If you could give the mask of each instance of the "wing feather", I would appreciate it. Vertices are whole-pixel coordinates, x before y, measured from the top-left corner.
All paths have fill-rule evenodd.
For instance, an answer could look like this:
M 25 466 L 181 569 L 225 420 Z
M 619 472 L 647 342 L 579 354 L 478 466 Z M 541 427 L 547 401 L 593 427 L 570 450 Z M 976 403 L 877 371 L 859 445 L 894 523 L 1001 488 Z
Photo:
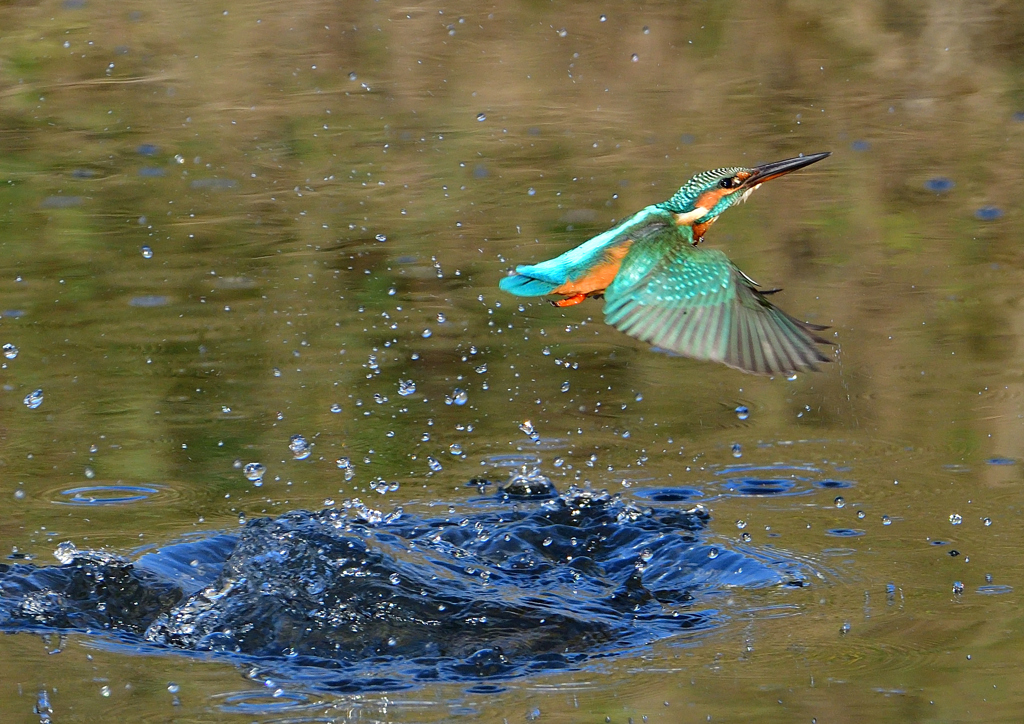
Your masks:
M 625 333 L 668 351 L 702 360 L 718 361 L 743 371 L 758 374 L 776 374 L 816 368 L 817 363 L 829 361 L 815 345 L 827 342 L 814 333 L 819 327 L 797 320 L 771 304 L 751 280 L 719 251 L 694 246 L 678 228 L 649 226 L 649 234 L 633 243 L 614 281 L 607 289 L 604 311 L 607 322 Z

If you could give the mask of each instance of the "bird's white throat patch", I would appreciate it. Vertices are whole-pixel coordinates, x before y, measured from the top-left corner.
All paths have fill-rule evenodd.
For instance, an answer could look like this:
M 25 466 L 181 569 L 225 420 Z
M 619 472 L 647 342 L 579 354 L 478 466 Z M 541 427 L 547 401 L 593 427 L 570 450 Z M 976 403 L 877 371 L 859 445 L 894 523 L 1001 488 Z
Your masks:
M 675 214 L 675 221 L 678 226 L 691 226 L 698 220 L 706 216 L 709 210 L 702 206 L 698 206 L 690 212 Z
M 741 203 L 745 203 L 752 193 L 758 189 L 761 184 L 756 184 L 743 192 L 739 201 Z

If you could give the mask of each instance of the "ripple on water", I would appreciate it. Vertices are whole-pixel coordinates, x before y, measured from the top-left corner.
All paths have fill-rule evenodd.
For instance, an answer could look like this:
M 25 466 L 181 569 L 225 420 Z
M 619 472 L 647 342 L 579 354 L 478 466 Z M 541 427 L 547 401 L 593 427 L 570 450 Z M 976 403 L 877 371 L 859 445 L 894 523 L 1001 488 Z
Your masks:
M 129 305 L 133 307 L 158 307 L 167 305 L 169 302 L 169 297 L 161 295 L 143 295 L 134 297 L 129 300 Z
M 79 196 L 72 196 L 56 195 L 45 197 L 40 203 L 40 207 L 46 209 L 64 209 L 76 207 L 81 205 L 83 201 L 83 197 Z
M 936 193 L 944 193 L 950 191 L 955 186 L 955 182 L 948 178 L 944 177 L 934 177 L 927 180 L 924 184 L 925 188 Z
M 863 536 L 867 533 L 862 529 L 843 528 L 833 528 L 825 531 L 825 534 L 832 537 L 858 537 Z
M 696 488 L 675 487 L 663 488 L 639 490 L 634 493 L 634 496 L 654 502 L 668 503 L 683 502 L 698 499 L 704 497 L 703 492 Z
M 519 453 L 517 454 L 500 454 L 483 457 L 483 461 L 493 467 L 502 468 L 514 468 L 537 465 L 541 464 L 541 457 L 525 453 Z
M 251 715 L 267 715 L 308 710 L 323 705 L 320 700 L 312 698 L 306 693 L 280 688 L 265 688 L 218 694 L 211 697 L 220 711 L 227 713 Z M 291 719 L 288 721 L 309 721 L 305 719 L 295 720 Z
M 51 494 L 51 502 L 56 504 L 80 506 L 103 506 L 122 505 L 145 502 L 151 502 L 160 497 L 164 497 L 171 488 L 161 485 L 124 485 L 114 484 L 85 486 L 66 489 Z
M 726 478 L 712 483 L 722 496 L 791 496 L 811 493 L 815 487 L 849 487 L 850 484 L 840 485 L 835 481 L 817 479 L 813 474 L 821 472 L 815 467 L 779 464 L 763 466 L 744 465 L 728 466 L 715 472 L 716 477 Z
M 975 215 L 976 218 L 983 221 L 993 221 L 1001 218 L 1005 214 L 1000 208 L 993 206 L 983 206 L 976 210 Z
M 1008 585 L 997 585 L 991 584 L 989 585 L 982 585 L 977 588 L 977 593 L 983 595 L 1000 595 L 1010 593 L 1013 591 L 1013 587 Z

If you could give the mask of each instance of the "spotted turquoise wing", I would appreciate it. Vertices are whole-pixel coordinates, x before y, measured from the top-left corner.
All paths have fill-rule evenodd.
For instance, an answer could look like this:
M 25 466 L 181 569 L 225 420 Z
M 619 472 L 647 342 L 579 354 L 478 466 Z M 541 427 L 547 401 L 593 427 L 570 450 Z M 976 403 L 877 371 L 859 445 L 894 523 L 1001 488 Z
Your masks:
M 815 345 L 829 343 L 813 333 L 823 328 L 797 320 L 770 303 L 762 292 L 722 252 L 693 246 L 674 230 L 667 230 L 662 234 L 632 247 L 624 259 L 618 274 L 606 291 L 604 311 L 606 322 L 629 335 L 666 350 L 695 359 L 720 362 L 745 372 L 760 374 L 786 373 L 815 368 L 817 363 L 830 361 Z

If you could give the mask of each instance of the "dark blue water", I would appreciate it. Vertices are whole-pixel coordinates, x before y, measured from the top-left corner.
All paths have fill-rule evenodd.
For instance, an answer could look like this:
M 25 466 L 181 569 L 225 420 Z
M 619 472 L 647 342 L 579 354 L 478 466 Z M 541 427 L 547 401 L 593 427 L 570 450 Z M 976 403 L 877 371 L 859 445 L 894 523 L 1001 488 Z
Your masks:
M 209 652 L 246 663 L 253 674 L 303 681 L 303 685 L 342 691 L 408 687 L 424 681 L 473 681 L 585 666 L 593 660 L 631 653 L 655 640 L 686 638 L 724 623 L 714 601 L 724 587 L 803 586 L 806 574 L 797 563 L 767 550 L 733 551 L 705 543 L 709 510 L 686 502 L 687 495 L 641 494 L 639 504 L 616 495 L 576 488 L 559 495 L 547 478 L 536 472 L 516 474 L 496 493 L 450 507 L 436 517 L 372 510 L 358 501 L 318 512 L 301 511 L 248 521 L 240 530 L 177 543 L 132 559 L 62 545 L 57 554 L 64 565 L 43 568 L 21 563 L 0 566 L 0 627 L 7 631 L 80 631 L 167 652 Z M 473 480 L 482 491 L 492 487 L 484 480 Z

